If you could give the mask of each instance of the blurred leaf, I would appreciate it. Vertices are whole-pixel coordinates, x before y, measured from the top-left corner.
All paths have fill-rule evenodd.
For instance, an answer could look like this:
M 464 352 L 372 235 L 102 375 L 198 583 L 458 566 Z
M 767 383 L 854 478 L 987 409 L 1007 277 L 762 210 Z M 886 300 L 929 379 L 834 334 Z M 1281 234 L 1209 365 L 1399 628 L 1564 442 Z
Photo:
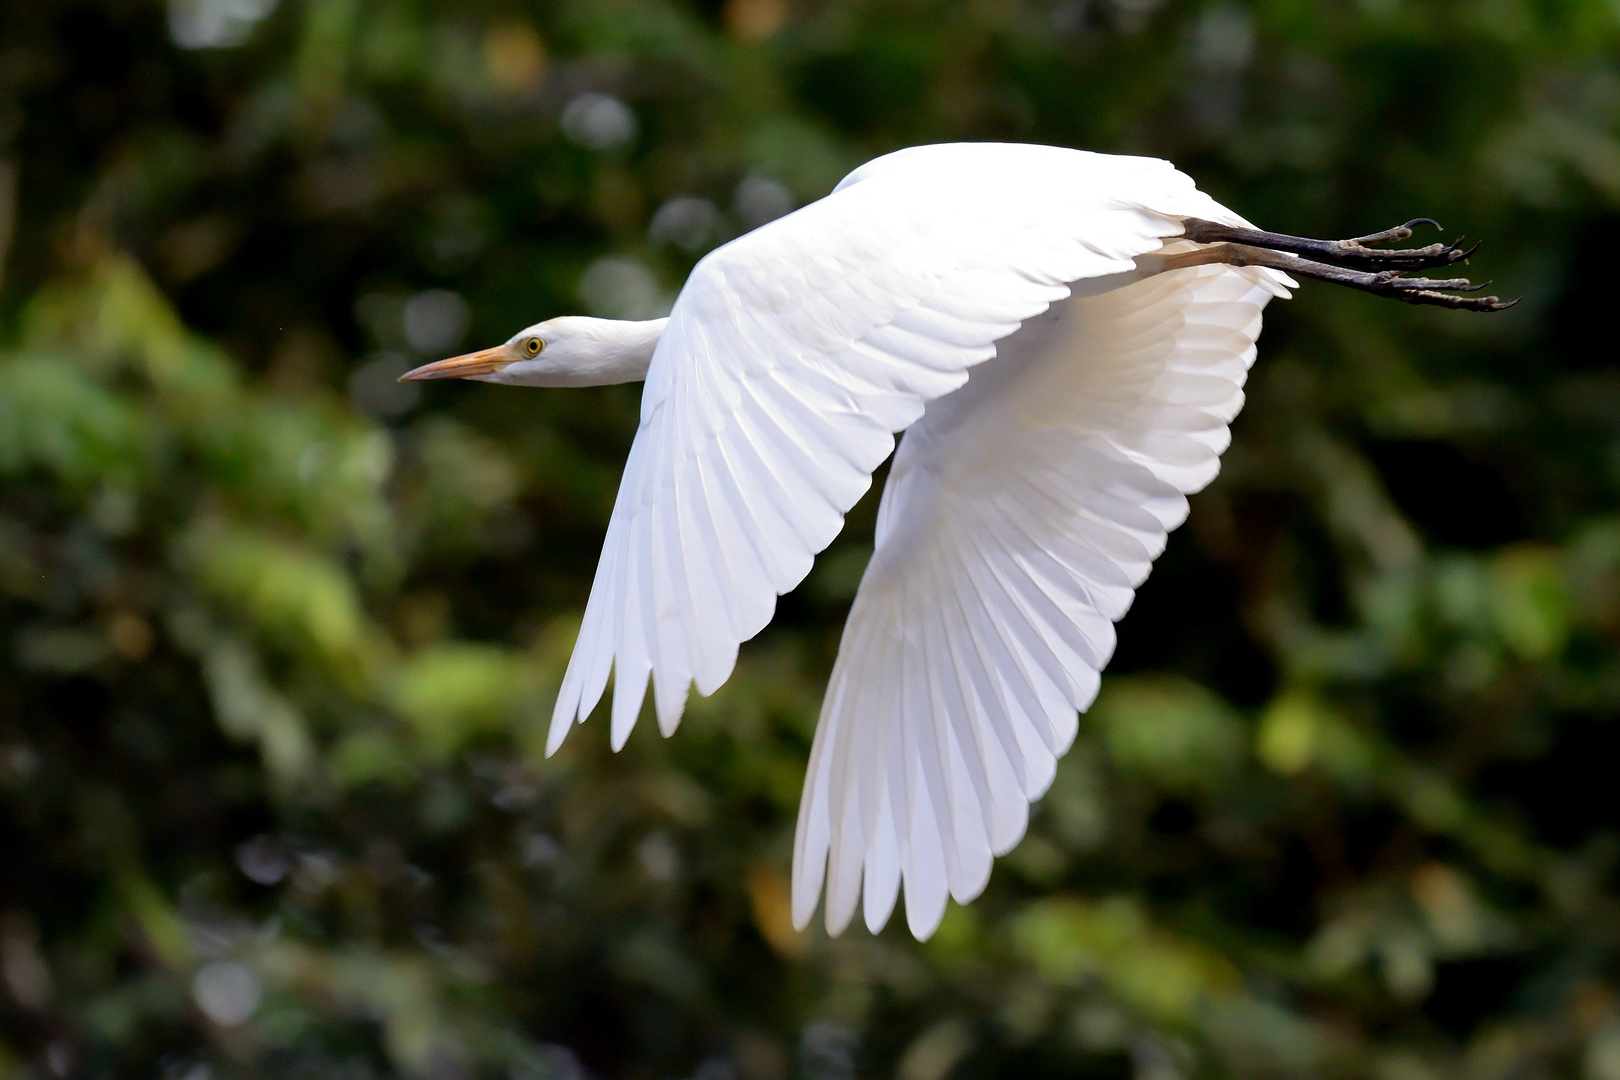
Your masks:
M 776 952 L 786 957 L 796 957 L 802 954 L 809 945 L 809 935 L 794 928 L 792 919 L 790 882 L 780 870 L 761 865 L 750 870 L 748 878 L 749 895 L 755 927 Z
M 127 871 L 121 877 L 118 889 L 122 903 L 145 942 L 162 962 L 171 968 L 182 968 L 190 962 L 192 951 L 190 936 L 178 913 L 149 879 L 135 871 Z
M 350 670 L 365 654 L 365 626 L 359 600 L 350 577 L 329 560 L 303 546 L 248 529 L 223 529 L 190 540 L 201 579 L 216 596 L 227 602 L 268 635 L 298 641 L 321 660 L 339 670 Z
M 1569 637 L 1571 618 L 1569 593 L 1554 551 L 1545 547 L 1519 546 L 1502 551 L 1493 561 L 1490 570 L 1490 608 L 1498 632 L 1513 651 L 1526 660 L 1545 660 L 1561 651 Z
M 254 654 L 238 642 L 222 638 L 209 649 L 204 659 L 204 670 L 219 725 L 231 738 L 258 742 L 265 766 L 273 778 L 283 783 L 306 778 L 315 764 L 315 750 L 305 722 L 295 707 L 266 683 Z
M 31 466 L 48 468 L 65 484 L 82 490 L 100 477 L 116 477 L 128 482 L 137 475 L 148 451 L 146 430 L 141 417 L 122 400 L 59 361 L 29 357 L 0 362 L 0 470 L 16 473 Z
M 896 1080 L 943 1080 L 971 1050 L 975 1041 L 968 1025 L 958 1018 L 948 1018 L 933 1025 L 912 1041 L 900 1058 L 895 1071 Z
M 517 709 L 534 705 L 532 679 L 523 660 L 505 649 L 467 643 L 434 648 L 412 657 L 399 668 L 392 693 L 400 714 L 414 725 L 429 755 L 445 757 L 478 734 L 508 730 L 515 723 Z
M 375 782 L 406 788 L 418 779 L 416 762 L 406 746 L 387 731 L 374 727 L 367 727 L 350 732 L 342 737 L 332 749 L 328 761 L 335 776 L 345 787 L 358 788 Z
M 1126 1002 L 1159 1020 L 1188 1020 L 1199 1004 L 1231 993 L 1237 985 L 1236 971 L 1219 955 L 1166 934 L 1151 926 L 1136 899 L 1118 897 L 1094 903 L 1068 898 L 1052 898 L 1027 906 L 1011 923 L 1012 940 L 1021 954 L 1045 979 L 1062 984 L 1077 984 L 1089 975 L 1103 980 Z
M 1203 687 L 1182 678 L 1162 677 L 1111 678 L 1088 716 L 1101 728 L 1115 764 L 1122 769 L 1141 773 L 1174 790 L 1212 790 L 1229 773 L 1240 767 L 1245 739 L 1242 724 L 1230 707 Z
M 1289 691 L 1278 697 L 1261 714 L 1258 731 L 1258 751 L 1263 762 L 1275 772 L 1292 776 L 1317 763 L 1343 784 L 1364 786 L 1374 775 L 1377 760 L 1374 748 L 1343 718 L 1325 706 L 1317 696 L 1305 691 Z
M 1441 955 L 1456 956 L 1476 955 L 1512 943 L 1514 936 L 1511 925 L 1483 904 L 1468 879 L 1455 868 L 1432 862 L 1415 872 L 1411 884 L 1412 894 L 1423 912 Z

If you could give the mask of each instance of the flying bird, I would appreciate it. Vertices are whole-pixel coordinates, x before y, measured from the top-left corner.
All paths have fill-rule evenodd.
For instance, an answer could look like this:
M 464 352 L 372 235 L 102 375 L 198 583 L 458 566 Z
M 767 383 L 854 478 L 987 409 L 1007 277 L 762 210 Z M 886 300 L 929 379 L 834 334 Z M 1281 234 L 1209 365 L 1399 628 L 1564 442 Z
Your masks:
M 1256 350 L 1263 308 L 1305 276 L 1412 303 L 1485 311 L 1510 306 L 1461 278 L 1406 277 L 1406 272 L 1452 265 L 1472 253 L 1454 244 L 1390 250 L 1426 218 L 1355 240 L 1313 240 L 1256 230 L 1165 161 L 1023 144 L 945 144 L 904 149 L 861 165 L 824 198 L 713 250 L 697 264 L 665 320 L 623 321 L 565 316 L 534 324 L 496 347 L 415 368 L 405 380 L 457 378 L 555 388 L 645 381 L 639 420 L 576 644 L 555 705 L 547 753 L 596 708 L 613 673 L 610 743 L 623 747 L 652 684 L 660 730 L 674 732 L 692 685 L 708 696 L 731 675 L 740 645 L 768 625 L 778 597 L 799 585 L 892 452 L 871 558 L 854 599 L 821 711 L 799 811 L 793 861 L 792 918 L 803 929 L 825 891 L 826 929 L 840 934 L 860 906 L 873 933 L 885 925 L 903 888 L 908 926 L 922 940 L 938 927 L 949 896 L 965 904 L 986 887 L 993 858 L 1016 845 L 1096 693 L 1120 620 L 1195 493 L 1214 479 Z

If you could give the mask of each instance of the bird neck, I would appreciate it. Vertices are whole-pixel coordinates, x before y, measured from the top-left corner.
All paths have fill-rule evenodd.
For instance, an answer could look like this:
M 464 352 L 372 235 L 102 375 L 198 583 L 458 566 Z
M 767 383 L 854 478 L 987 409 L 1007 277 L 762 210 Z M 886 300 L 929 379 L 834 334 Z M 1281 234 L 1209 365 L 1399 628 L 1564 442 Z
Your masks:
M 646 378 L 646 369 L 653 361 L 653 350 L 658 347 L 658 339 L 669 319 L 595 319 L 596 329 L 603 343 L 603 366 L 600 373 L 612 377 L 613 382 L 639 382 Z
M 590 319 L 584 316 L 565 316 L 552 321 L 562 333 L 556 343 L 547 349 L 537 372 L 523 374 L 512 381 L 538 385 L 569 385 L 587 387 L 642 381 L 668 319 Z

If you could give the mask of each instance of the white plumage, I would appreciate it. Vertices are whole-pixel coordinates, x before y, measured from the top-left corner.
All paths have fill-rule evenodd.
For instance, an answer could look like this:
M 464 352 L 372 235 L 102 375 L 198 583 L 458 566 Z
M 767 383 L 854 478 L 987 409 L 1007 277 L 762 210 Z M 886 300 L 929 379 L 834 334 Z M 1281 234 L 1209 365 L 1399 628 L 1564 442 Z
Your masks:
M 793 870 L 793 919 L 807 924 L 825 885 L 827 929 L 840 933 L 863 900 L 866 925 L 883 927 L 903 886 L 909 927 L 921 939 L 937 928 L 949 895 L 965 903 L 985 888 L 993 856 L 1014 847 L 1097 689 L 1120 619 L 1195 492 L 1214 477 L 1254 354 L 1264 304 L 1293 283 L 1273 269 L 1206 265 L 1164 270 L 1164 255 L 1194 247 L 1180 238 L 1186 217 L 1245 226 L 1166 162 L 1027 145 L 958 144 L 902 150 L 858 168 L 827 197 L 713 251 L 696 266 L 665 324 L 617 324 L 625 366 L 615 378 L 646 373 L 641 415 L 578 639 L 555 707 L 548 752 L 596 707 L 614 673 L 610 741 L 620 748 L 636 723 L 650 678 L 661 730 L 676 729 L 691 685 L 711 694 L 733 671 L 739 646 L 770 622 L 777 597 L 800 584 L 905 430 L 881 503 L 874 554 L 856 596 L 820 717 L 798 821 Z M 565 384 L 581 362 L 546 359 L 575 346 L 550 322 L 526 331 L 547 353 L 473 373 L 493 381 Z
M 1113 628 L 1187 509 L 1185 495 L 1213 479 L 1234 417 L 1271 286 L 1225 268 L 1197 267 L 1058 302 L 998 345 L 998 356 L 958 391 L 935 402 L 904 436 L 881 503 L 876 547 L 849 618 L 819 723 L 799 816 L 794 862 L 794 916 L 801 925 L 811 916 L 826 872 L 828 928 L 836 933 L 848 922 L 863 891 L 866 923 L 875 930 L 886 922 L 904 878 L 908 924 L 922 938 L 943 916 L 947 891 L 962 903 L 979 894 L 989 878 L 991 856 L 1009 851 L 1024 834 L 1029 803 L 1044 793 L 1076 733 L 1077 713 L 1090 705 L 1115 641 Z

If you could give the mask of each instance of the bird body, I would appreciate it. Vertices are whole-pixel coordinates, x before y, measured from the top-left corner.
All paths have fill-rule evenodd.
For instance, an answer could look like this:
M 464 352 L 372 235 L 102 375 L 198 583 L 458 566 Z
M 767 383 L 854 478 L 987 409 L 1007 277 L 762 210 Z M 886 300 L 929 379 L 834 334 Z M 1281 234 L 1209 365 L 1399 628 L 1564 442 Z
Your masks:
M 798 586 L 892 451 L 873 553 L 853 604 L 820 716 L 798 820 L 793 869 L 793 920 L 806 925 L 825 886 L 827 929 L 840 933 L 861 903 L 872 931 L 887 922 L 903 884 L 908 925 L 922 939 L 938 926 L 949 896 L 966 903 L 986 886 L 993 857 L 1016 844 L 1095 694 L 1121 618 L 1194 493 L 1215 477 L 1260 332 L 1262 307 L 1294 283 L 1250 249 L 1185 240 L 1188 226 L 1260 235 L 1164 161 L 1017 144 L 954 144 L 901 150 L 861 166 L 823 199 L 710 252 L 695 268 L 666 320 L 636 324 L 563 317 L 527 329 L 502 346 L 427 366 L 407 376 L 561 386 L 645 378 L 640 419 L 573 654 L 556 701 L 548 753 L 595 709 L 613 676 L 610 736 L 615 750 L 629 737 L 651 680 L 660 730 L 673 733 L 691 687 L 712 694 L 733 671 L 739 646 L 769 623 L 778 596 Z

